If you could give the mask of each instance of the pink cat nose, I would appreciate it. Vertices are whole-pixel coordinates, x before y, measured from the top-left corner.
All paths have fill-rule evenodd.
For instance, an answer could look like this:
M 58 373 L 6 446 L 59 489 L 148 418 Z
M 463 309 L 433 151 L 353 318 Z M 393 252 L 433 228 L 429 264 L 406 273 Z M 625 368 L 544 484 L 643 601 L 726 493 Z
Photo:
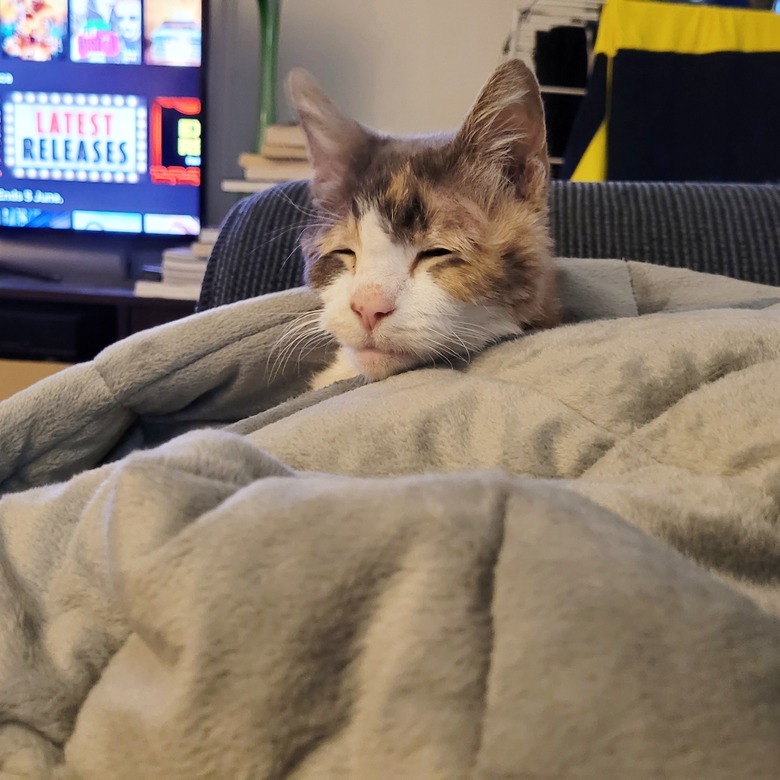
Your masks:
M 376 327 L 379 321 L 393 313 L 395 309 L 395 302 L 391 297 L 381 290 L 372 288 L 373 289 L 359 290 L 353 295 L 350 304 L 351 309 L 361 318 L 364 328 L 370 332 Z

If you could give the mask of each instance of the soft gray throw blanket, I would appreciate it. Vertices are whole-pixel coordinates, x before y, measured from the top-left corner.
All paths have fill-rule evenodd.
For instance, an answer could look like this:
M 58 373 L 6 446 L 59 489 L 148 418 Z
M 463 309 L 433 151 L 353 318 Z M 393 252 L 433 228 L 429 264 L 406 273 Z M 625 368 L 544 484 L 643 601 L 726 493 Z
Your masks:
M 317 307 L 312 295 L 300 290 L 233 304 L 128 339 L 0 405 L 0 777 L 69 778 L 491 778 L 777 778 L 780 770 L 780 289 L 629 262 L 562 260 L 565 306 L 571 325 L 496 345 L 465 366 L 428 367 L 365 386 L 352 381 L 307 394 L 306 379 L 327 360 L 327 352 L 297 347 L 290 356 L 277 346 L 293 319 Z

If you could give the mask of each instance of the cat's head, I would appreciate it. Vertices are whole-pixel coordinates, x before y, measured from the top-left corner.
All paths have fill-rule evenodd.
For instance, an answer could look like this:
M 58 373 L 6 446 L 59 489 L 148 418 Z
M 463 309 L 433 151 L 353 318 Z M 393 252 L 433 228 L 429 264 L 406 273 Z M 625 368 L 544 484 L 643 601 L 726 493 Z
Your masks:
M 288 91 L 306 135 L 314 173 L 310 188 L 319 217 L 303 236 L 307 283 L 318 291 L 324 304 L 320 325 L 338 340 L 356 371 L 373 380 L 440 358 L 464 357 L 503 337 L 519 334 L 525 327 L 557 325 L 558 313 L 547 216 L 549 166 L 542 104 L 535 76 L 518 60 L 503 63 L 487 82 L 459 130 L 455 134 L 397 139 L 377 134 L 344 116 L 304 70 L 292 71 Z

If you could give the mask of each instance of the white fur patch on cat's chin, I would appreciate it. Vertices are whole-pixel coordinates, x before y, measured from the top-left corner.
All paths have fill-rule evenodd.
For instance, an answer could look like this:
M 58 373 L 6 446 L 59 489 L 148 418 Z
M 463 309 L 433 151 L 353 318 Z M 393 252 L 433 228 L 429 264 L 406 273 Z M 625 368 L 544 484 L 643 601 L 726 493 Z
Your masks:
M 325 368 L 314 375 L 310 383 L 310 389 L 317 390 L 328 386 L 338 381 L 354 378 L 358 373 L 348 360 L 344 352 L 344 348 L 340 348 L 337 352 L 333 362 Z
M 385 352 L 381 350 L 371 348 L 365 349 L 356 349 L 345 345 L 344 352 L 347 360 L 354 368 L 356 372 L 370 380 L 378 380 L 417 366 L 422 362 L 421 358 L 410 353 L 396 352 Z
M 325 387 L 335 382 L 360 376 L 370 381 L 374 381 L 386 378 L 392 375 L 417 366 L 421 360 L 411 355 L 381 353 L 377 350 L 358 350 L 343 346 L 338 351 L 332 363 L 313 377 L 310 386 L 311 390 Z

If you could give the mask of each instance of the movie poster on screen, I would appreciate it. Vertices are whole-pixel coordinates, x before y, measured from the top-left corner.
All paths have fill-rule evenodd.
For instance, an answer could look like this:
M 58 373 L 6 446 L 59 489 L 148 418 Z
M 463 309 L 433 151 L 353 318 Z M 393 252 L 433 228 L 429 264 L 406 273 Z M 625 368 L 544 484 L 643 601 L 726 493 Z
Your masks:
M 75 62 L 94 63 L 140 64 L 143 58 L 143 5 L 141 0 L 70 0 L 70 59 Z
M 147 0 L 144 4 L 144 30 L 147 43 L 144 60 L 147 64 L 190 67 L 201 66 L 201 0 Z
M 42 62 L 57 60 L 64 55 L 67 30 L 67 0 L 0 0 L 0 51 L 3 57 Z
M 152 181 L 156 184 L 199 186 L 201 182 L 201 101 L 196 98 L 159 97 L 153 101 L 150 111 L 150 159 L 149 174 Z

